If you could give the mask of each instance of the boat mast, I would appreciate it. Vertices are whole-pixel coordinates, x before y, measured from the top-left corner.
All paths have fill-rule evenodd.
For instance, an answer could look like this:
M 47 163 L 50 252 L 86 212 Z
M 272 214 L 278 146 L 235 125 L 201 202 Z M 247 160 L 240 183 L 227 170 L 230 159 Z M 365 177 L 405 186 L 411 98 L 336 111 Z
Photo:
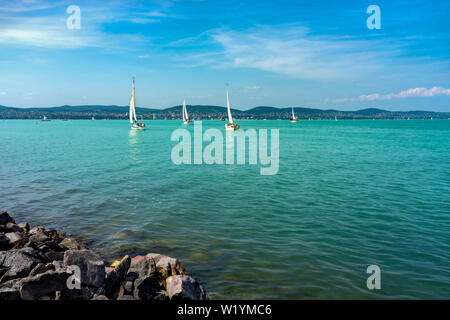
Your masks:
M 227 107 L 229 123 L 232 124 L 233 122 L 232 116 L 231 113 L 230 104 L 229 91 L 229 87 L 227 83 Z

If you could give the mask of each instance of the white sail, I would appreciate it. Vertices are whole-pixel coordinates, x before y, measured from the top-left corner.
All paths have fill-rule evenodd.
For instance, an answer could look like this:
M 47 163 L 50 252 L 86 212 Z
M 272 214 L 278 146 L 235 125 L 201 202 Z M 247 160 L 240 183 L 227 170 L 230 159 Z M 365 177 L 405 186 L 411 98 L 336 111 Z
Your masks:
M 227 88 L 227 104 L 228 118 L 228 122 L 232 124 L 233 123 L 233 119 L 232 118 L 230 105 L 229 90 L 228 85 Z
M 294 109 L 292 105 L 292 119 L 295 120 L 296 118 L 295 119 Z
M 183 111 L 182 109 L 183 117 L 183 121 L 189 121 L 189 117 L 187 111 L 186 101 L 184 98 L 183 105 Z
M 133 79 L 132 96 L 130 102 L 130 106 L 129 113 L 130 123 L 133 124 L 133 120 L 136 121 L 137 121 L 136 113 L 135 108 L 135 82 L 133 77 Z

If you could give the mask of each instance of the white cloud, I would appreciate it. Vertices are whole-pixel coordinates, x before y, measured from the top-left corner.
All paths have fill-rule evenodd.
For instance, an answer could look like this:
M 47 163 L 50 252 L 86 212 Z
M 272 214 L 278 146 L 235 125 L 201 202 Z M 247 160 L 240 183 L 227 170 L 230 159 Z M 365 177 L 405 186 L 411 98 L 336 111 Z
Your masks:
M 450 89 L 435 86 L 429 89 L 420 87 L 416 88 L 411 88 L 407 90 L 401 91 L 398 93 L 392 93 L 384 95 L 377 93 L 365 95 L 361 95 L 357 98 L 349 98 L 335 99 L 332 101 L 336 103 L 349 102 L 383 100 L 398 99 L 420 97 L 425 97 L 446 96 L 450 96 Z
M 151 57 L 149 54 L 142 54 L 144 55 L 139 55 L 138 58 L 143 59 L 147 59 Z
M 203 40 L 195 39 L 194 45 L 198 45 L 199 41 L 210 45 L 215 49 L 198 54 L 193 54 L 177 58 L 188 62 L 190 66 L 206 65 L 216 68 L 226 68 L 230 67 L 243 68 L 250 68 L 287 75 L 295 78 L 312 79 L 351 79 L 360 78 L 377 71 L 382 71 L 384 64 L 381 62 L 392 58 L 396 52 L 395 46 L 384 43 L 379 40 L 357 40 L 347 36 L 340 37 L 334 36 L 313 36 L 307 28 L 292 24 L 277 26 L 259 26 L 252 29 L 241 31 L 235 31 L 224 28 L 209 31 L 203 34 Z M 380 52 L 380 47 L 387 48 Z M 219 44 L 220 50 L 216 49 Z
M 3 91 L 1 93 L 0 91 L 0 95 L 7 95 L 7 92 Z

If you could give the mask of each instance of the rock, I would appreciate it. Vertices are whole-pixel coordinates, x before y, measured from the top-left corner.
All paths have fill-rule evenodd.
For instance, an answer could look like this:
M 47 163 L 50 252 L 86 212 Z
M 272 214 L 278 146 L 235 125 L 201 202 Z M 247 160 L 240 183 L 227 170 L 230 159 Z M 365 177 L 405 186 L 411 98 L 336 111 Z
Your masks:
M 64 254 L 63 252 L 49 251 L 42 255 L 44 255 L 44 256 L 47 260 L 48 261 L 62 260 L 64 256 Z
M 170 298 L 168 296 L 166 291 L 162 291 L 160 292 L 153 298 L 154 300 L 165 301 L 170 300 Z
M 96 296 L 90 300 L 109 300 L 106 296 L 102 295 L 97 295 L 99 296 Z
M 44 233 L 45 230 L 44 227 L 40 226 L 35 226 L 30 229 L 28 233 L 31 235 L 33 235 L 37 233 Z
M 34 249 L 30 248 L 25 248 L 21 249 L 14 249 L 6 252 L 0 256 L 0 266 L 6 267 L 10 269 L 1 277 L 0 283 L 16 278 L 21 277 L 27 276 L 28 274 L 37 263 L 41 262 L 38 258 Z
M 126 276 L 131 263 L 131 258 L 127 255 L 117 262 L 117 266 L 106 276 L 105 283 L 105 290 L 107 298 L 113 298 L 116 294 L 122 282 Z
M 19 232 L 10 232 L 5 234 L 5 236 L 9 239 L 10 243 L 14 244 L 15 242 L 19 241 L 24 238 L 24 235 Z
M 170 299 L 175 300 L 206 300 L 206 293 L 202 286 L 194 279 L 188 276 L 184 275 L 174 275 L 176 276 L 171 276 L 166 279 L 167 293 Z
M 13 232 L 19 232 L 19 233 L 23 232 L 23 229 L 16 224 L 11 222 L 10 222 L 5 225 L 7 226 L 5 226 L 8 231 Z
M 119 290 L 118 296 L 127 295 L 133 294 L 134 287 L 134 283 L 131 281 L 124 281 L 121 286 Z
M 15 222 L 14 219 L 9 216 L 7 212 L 3 211 L 0 211 L 0 224 L 5 225 L 10 222 L 14 223 Z
M 53 267 L 55 270 L 56 271 L 60 271 L 65 270 L 64 265 L 62 261 L 53 261 L 52 263 Z
M 24 230 L 24 231 L 29 232 L 30 228 L 29 224 L 26 222 L 22 222 L 24 223 L 19 223 L 18 226 Z
M 41 232 L 35 232 L 34 234 L 29 237 L 29 241 L 38 245 L 44 244 L 46 242 L 50 240 L 50 239 L 45 233 Z
M 87 285 L 96 287 L 100 287 L 104 283 L 105 277 L 105 268 L 104 263 L 96 253 L 86 249 L 81 250 L 69 250 L 64 253 L 64 257 L 63 262 L 65 266 L 75 265 L 79 267 L 81 272 L 81 283 Z
M 46 232 L 46 233 L 50 238 L 54 240 L 58 240 L 59 238 L 59 236 L 56 230 L 55 229 L 51 229 Z
M 160 290 L 161 286 L 156 275 L 152 275 L 148 276 L 142 276 L 135 280 L 134 284 L 134 288 L 133 295 L 136 299 L 149 300 L 155 297 Z
M 43 296 L 57 291 L 61 291 L 67 288 L 66 282 L 70 275 L 69 273 L 63 272 L 48 271 L 48 272 L 31 277 L 26 278 L 21 281 L 20 290 L 20 295 L 22 299 L 27 300 L 35 300 Z
M 48 264 L 40 263 L 33 268 L 29 274 L 30 277 L 55 269 L 52 263 L 46 263 Z
M 153 259 L 156 265 L 156 268 L 159 274 L 161 279 L 164 279 L 170 276 L 177 275 L 187 275 L 185 270 L 178 261 L 177 259 L 161 254 L 150 253 L 145 256 L 149 259 Z
M 118 297 L 117 301 L 118 300 L 137 300 L 134 296 L 130 295 L 125 295 Z
M 59 244 L 60 247 L 65 250 L 80 250 L 85 248 L 79 244 L 76 240 L 69 238 L 64 238 Z
M 129 267 L 129 273 L 135 273 L 139 276 L 147 276 L 155 273 L 156 271 L 156 265 L 154 260 L 145 256 L 138 256 L 131 259 L 130 269 Z
M 8 250 L 10 247 L 10 242 L 9 238 L 2 234 L 0 234 L 0 251 L 4 250 Z
M 20 300 L 20 293 L 18 289 L 10 288 L 5 286 L 1 286 L 3 287 L 0 287 L 0 301 L 5 301 Z
M 95 290 L 89 287 L 83 287 L 80 289 L 66 289 L 62 291 L 60 295 L 59 300 L 78 300 L 76 301 L 85 300 L 89 300 L 94 296 L 95 292 Z

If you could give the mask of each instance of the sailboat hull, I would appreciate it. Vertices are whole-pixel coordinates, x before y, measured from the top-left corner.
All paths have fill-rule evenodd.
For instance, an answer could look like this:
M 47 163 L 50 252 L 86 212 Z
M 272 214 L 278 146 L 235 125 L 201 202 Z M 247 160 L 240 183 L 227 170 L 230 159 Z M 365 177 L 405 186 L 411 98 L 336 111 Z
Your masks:
M 238 125 L 228 123 L 224 125 L 226 126 L 225 127 L 226 131 L 234 131 L 239 129 L 241 127 Z
M 190 121 L 184 121 L 184 125 L 191 125 L 192 123 L 192 121 L 188 120 Z

